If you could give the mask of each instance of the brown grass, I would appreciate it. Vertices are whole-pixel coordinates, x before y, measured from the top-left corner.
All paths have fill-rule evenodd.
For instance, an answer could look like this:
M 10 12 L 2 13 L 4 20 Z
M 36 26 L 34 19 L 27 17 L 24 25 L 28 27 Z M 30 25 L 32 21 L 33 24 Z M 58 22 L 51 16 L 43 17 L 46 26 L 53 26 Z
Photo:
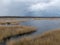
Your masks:
M 10 24 L 19 24 L 19 23 L 27 21 L 27 19 L 23 19 L 19 20 L 15 19 L 6 18 L 8 19 L 4 18 L 6 19 L 0 19 L 0 23 L 1 25 L 4 24 L 2 25 L 7 24 L 9 23 Z
M 60 18 L 33 18 L 31 19 L 38 20 L 60 20 Z
M 8 41 L 6 44 L 7 45 L 60 45 L 60 29 L 55 29 L 57 30 L 47 32 L 42 34 L 43 35 L 40 35 L 33 39 L 34 38 L 29 37 L 25 37 L 21 39 L 13 40 Z
M 11 26 L 2 25 L 1 27 L 0 25 L 0 40 L 1 42 L 4 38 L 8 38 L 7 37 L 16 35 L 26 33 L 32 32 L 36 30 L 36 28 L 35 27 L 27 26 L 21 26 L 17 25 Z

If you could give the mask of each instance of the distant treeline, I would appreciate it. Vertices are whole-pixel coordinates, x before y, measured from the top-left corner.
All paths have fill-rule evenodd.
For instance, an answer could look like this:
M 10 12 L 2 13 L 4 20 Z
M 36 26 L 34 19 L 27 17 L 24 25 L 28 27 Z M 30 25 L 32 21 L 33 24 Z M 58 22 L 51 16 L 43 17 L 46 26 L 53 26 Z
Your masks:
M 0 18 L 60 18 L 60 17 L 45 17 L 33 16 L 0 16 Z

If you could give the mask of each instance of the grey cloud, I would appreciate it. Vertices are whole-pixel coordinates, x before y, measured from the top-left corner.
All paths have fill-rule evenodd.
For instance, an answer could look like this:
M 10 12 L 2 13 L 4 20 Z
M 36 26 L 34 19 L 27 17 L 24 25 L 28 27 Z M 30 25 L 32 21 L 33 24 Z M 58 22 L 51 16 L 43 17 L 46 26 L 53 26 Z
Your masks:
M 60 16 L 60 6 L 58 4 L 60 3 L 57 3 L 51 6 L 48 6 L 47 9 L 41 10 L 40 9 L 31 11 L 29 9 L 30 6 L 36 4 L 36 3 L 40 3 L 45 2 L 43 3 L 48 3 L 52 0 L 32 0 L 34 1 L 31 0 L 27 1 L 29 0 L 16 1 L 12 0 L 14 1 L 10 0 L 12 1 L 7 5 L 6 5 L 2 3 L 2 6 L 0 3 L 0 15 L 3 16 Z M 58 0 L 58 2 L 59 2 L 59 1 Z

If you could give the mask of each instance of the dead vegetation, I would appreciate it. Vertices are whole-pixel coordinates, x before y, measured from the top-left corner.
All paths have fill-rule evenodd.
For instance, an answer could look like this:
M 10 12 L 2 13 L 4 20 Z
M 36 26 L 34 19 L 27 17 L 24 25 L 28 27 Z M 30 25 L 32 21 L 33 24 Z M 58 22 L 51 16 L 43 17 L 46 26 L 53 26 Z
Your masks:
M 27 21 L 27 19 L 23 19 L 19 20 L 20 19 L 13 19 L 15 18 L 11 19 L 9 18 L 1 19 L 0 17 L 0 25 L 11 24 L 12 26 L 12 24 L 16 25 L 14 24 L 19 24 L 19 23 Z
M 31 18 L 34 20 L 60 20 L 60 18 Z
M 32 32 L 36 30 L 36 28 L 34 27 L 29 26 L 25 26 L 15 25 L 13 26 L 9 25 L 11 26 L 4 25 L 0 25 L 0 40 L 1 42 L 4 38 L 8 38 L 7 37 L 16 35 L 26 33 Z
M 13 40 L 11 40 L 6 43 L 6 45 L 60 45 L 60 29 L 55 29 L 55 30 L 44 33 L 43 34 L 38 36 L 35 38 L 34 39 L 30 37 L 26 37 L 19 39 L 15 40 L 17 39 Z

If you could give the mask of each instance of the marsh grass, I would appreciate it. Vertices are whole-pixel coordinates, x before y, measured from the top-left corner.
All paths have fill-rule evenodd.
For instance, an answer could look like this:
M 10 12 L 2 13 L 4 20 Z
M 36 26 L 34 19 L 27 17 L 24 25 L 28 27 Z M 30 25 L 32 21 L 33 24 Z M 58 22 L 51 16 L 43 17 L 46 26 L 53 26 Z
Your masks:
M 34 38 L 29 37 L 25 37 L 15 40 L 11 40 L 6 43 L 6 45 L 60 45 L 60 29 L 55 29 L 55 30 L 44 33 L 43 34 L 38 36 Z
M 31 18 L 34 20 L 60 20 L 60 18 Z
M 0 25 L 11 24 L 15 24 L 13 25 L 18 24 L 19 24 L 19 23 L 27 21 L 27 19 L 22 19 L 20 20 L 18 19 L 19 20 L 15 19 L 6 18 L 8 19 L 4 18 L 6 19 L 0 19 Z
M 22 26 L 18 25 L 10 26 L 12 25 L 8 26 L 4 25 L 0 25 L 0 42 L 5 38 L 16 35 L 21 34 L 32 32 L 37 30 L 36 29 L 35 27 L 27 26 Z
M 10 23 L 11 24 L 18 24 L 25 21 L 21 20 L 17 21 L 19 20 L 12 21 L 14 20 L 10 21 L 0 21 L 0 24 L 3 25 Z

